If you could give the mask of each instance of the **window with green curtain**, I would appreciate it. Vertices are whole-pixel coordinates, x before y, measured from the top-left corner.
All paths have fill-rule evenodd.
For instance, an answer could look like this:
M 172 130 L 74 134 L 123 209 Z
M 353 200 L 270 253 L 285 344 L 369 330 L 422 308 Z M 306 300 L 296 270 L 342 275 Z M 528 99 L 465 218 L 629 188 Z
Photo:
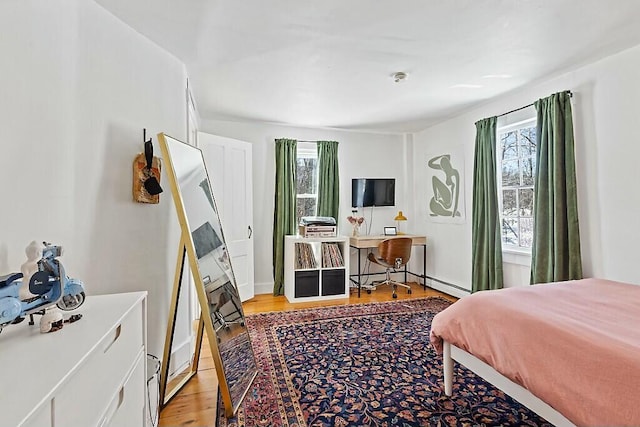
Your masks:
M 296 168 L 296 221 L 299 222 L 300 218 L 307 216 L 317 216 L 318 180 L 318 161 L 317 144 L 314 142 L 304 142 L 298 141 L 296 155 L 297 159 Z
M 472 224 L 472 292 L 503 288 L 503 281 L 502 249 L 499 208 L 497 194 L 496 136 L 497 117 L 492 117 L 476 122 L 476 131 L 473 191 Z
M 275 150 L 275 186 L 273 236 L 273 268 L 274 282 L 273 295 L 284 295 L 284 235 L 296 234 L 296 220 L 295 216 L 296 202 L 296 151 L 297 141 L 290 139 L 276 139 Z
M 338 146 L 340 144 L 336 141 L 317 141 L 318 163 L 318 186 L 317 209 L 317 216 L 333 217 L 337 222 L 339 211 L 339 179 Z
M 513 250 L 523 253 L 530 253 L 533 239 L 534 222 L 533 217 L 533 210 L 536 150 L 537 144 L 535 110 L 532 105 L 530 109 L 532 116 L 528 119 L 497 128 L 497 177 L 503 250 Z
M 537 114 L 537 133 L 538 143 L 536 163 L 536 177 L 534 191 L 534 231 L 531 266 L 531 283 L 544 283 L 582 278 L 582 271 L 578 213 L 572 111 L 569 91 L 554 94 L 535 103 Z

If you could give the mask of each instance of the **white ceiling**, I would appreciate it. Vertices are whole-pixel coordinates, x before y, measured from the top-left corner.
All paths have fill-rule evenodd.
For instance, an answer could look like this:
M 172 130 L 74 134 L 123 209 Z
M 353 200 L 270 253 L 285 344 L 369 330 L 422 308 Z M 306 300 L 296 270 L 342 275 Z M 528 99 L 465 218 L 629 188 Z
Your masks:
M 172 53 L 185 63 L 201 118 L 260 121 L 299 126 L 406 132 L 419 130 L 489 99 L 535 81 L 622 50 L 640 43 L 640 0 L 323 0 L 315 2 L 300 0 L 96 0 L 129 25 Z M 398 71 L 406 72 L 409 76 L 404 82 L 395 83 L 390 75 Z

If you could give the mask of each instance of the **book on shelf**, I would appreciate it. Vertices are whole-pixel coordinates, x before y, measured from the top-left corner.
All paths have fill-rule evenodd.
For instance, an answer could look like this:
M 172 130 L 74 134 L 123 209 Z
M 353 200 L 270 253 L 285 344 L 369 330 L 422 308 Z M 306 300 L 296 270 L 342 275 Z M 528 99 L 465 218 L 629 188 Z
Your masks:
M 328 268 L 335 268 L 344 266 L 344 261 L 338 243 L 327 242 L 321 244 L 322 262 L 323 267 Z
M 296 269 L 308 269 L 317 268 L 317 264 L 313 250 L 312 246 L 308 243 L 295 242 L 296 264 Z

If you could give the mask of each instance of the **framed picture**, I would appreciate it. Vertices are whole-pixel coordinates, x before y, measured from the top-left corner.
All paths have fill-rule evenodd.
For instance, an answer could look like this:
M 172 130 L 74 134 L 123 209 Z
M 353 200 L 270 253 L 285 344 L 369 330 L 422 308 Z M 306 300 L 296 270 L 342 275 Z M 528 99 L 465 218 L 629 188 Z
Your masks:
M 393 236 L 397 235 L 397 232 L 396 227 L 390 226 L 392 227 L 384 227 L 384 235 L 389 236 Z
M 464 172 L 464 152 L 462 147 L 453 147 L 443 152 L 431 153 L 427 155 L 427 181 L 432 187 L 427 189 L 427 195 L 428 203 L 427 208 L 428 218 L 434 222 L 461 224 L 465 222 Z

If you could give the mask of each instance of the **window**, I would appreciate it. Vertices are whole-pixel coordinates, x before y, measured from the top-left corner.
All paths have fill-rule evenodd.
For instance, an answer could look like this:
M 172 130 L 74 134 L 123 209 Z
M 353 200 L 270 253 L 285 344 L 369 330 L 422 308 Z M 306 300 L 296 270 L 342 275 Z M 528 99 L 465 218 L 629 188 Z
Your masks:
M 536 119 L 531 119 L 497 129 L 498 139 L 498 187 L 499 206 L 502 226 L 501 230 L 503 246 L 507 249 L 531 250 L 534 226 L 533 213 L 536 152 Z
M 299 142 L 297 145 L 296 174 L 297 178 L 296 189 L 296 217 L 297 223 L 302 216 L 316 216 L 318 185 L 318 166 L 317 147 L 315 143 L 307 143 Z

